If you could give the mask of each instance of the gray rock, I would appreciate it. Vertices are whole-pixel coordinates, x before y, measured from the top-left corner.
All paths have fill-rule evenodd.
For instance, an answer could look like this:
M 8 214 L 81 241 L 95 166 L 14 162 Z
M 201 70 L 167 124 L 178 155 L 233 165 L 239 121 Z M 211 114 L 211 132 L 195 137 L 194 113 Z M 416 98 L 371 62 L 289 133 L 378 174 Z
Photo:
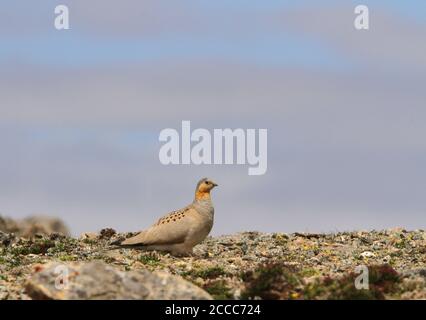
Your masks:
M 68 264 L 52 263 L 42 266 L 40 271 L 35 273 L 26 283 L 26 293 L 33 299 L 74 300 L 98 299 L 129 300 L 139 299 L 148 300 L 156 299 L 160 300 L 179 299 L 184 300 L 195 299 L 206 300 L 211 299 L 210 295 L 202 289 L 179 277 L 163 272 L 158 271 L 154 273 L 144 269 L 136 271 L 120 271 L 100 261 L 84 263 L 74 263 Z
M 0 245 L 7 246 L 13 241 L 15 237 L 14 234 L 10 233 L 7 233 L 0 231 Z
M 4 217 L 0 215 L 0 231 L 2 231 L 6 233 L 11 233 L 19 231 L 19 227 L 17 225 L 15 221 L 7 217 Z
M 21 220 L 14 220 L 10 218 L 0 216 L 0 231 L 8 233 L 13 233 L 20 237 L 29 238 L 33 237 L 38 234 L 49 235 L 54 233 L 58 233 L 66 236 L 70 236 L 69 230 L 63 221 L 59 219 L 54 217 L 44 216 L 31 216 Z
M 24 237 L 29 238 L 37 234 L 49 235 L 53 233 L 58 233 L 67 236 L 71 235 L 70 234 L 69 230 L 63 221 L 59 219 L 54 217 L 44 216 L 32 216 L 24 219 L 18 224 L 21 228 L 20 236 Z
M 415 269 L 407 270 L 402 273 L 404 277 L 405 276 L 409 276 L 407 277 L 414 276 L 419 276 L 425 278 L 426 278 L 426 268 L 419 268 Z

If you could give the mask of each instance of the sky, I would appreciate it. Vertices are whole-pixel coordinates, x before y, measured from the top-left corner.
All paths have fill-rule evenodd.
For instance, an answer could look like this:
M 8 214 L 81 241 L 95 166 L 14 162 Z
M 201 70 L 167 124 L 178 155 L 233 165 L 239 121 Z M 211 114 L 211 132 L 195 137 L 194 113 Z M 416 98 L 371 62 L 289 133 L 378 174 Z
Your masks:
M 191 203 L 196 182 L 206 175 L 220 184 L 212 193 L 216 213 L 213 235 L 253 230 L 268 232 L 328 232 L 393 228 L 421 229 L 426 227 L 426 125 L 426 89 L 426 2 L 418 0 L 324 1 L 235 0 L 147 1 L 70 0 L 33 2 L 14 0 L 0 3 L 0 214 L 16 218 L 37 214 L 56 216 L 64 220 L 75 235 L 108 227 L 123 231 L 136 231 L 147 227 L 165 213 Z M 263 128 L 268 129 L 268 170 L 264 176 L 247 176 L 248 165 L 161 165 L 158 156 L 162 144 L 158 139 L 160 131 L 166 128 L 180 129 L 182 120 L 190 120 L 192 128 Z M 54 27 L 54 7 L 59 4 L 68 5 L 70 12 L 70 30 L 57 31 Z M 370 13 L 370 30 L 356 30 L 353 25 L 357 4 L 368 5 Z

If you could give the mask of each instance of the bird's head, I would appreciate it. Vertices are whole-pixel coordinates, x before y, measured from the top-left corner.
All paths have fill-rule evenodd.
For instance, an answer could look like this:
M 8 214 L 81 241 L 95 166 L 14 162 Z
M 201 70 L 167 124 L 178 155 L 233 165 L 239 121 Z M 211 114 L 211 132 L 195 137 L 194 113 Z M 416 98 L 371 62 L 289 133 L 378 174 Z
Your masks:
M 195 199 L 198 200 L 203 200 L 210 199 L 210 192 L 214 187 L 218 186 L 214 181 L 208 178 L 202 178 L 197 184 L 196 190 L 195 193 Z

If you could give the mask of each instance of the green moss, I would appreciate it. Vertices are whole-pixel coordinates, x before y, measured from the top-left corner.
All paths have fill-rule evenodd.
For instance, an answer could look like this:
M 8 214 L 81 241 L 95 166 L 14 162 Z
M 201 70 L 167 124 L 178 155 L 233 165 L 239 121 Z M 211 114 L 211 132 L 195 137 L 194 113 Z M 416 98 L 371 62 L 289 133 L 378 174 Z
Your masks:
M 304 292 L 304 298 L 309 299 L 320 299 L 343 300 L 380 300 L 385 299 L 385 295 L 395 292 L 400 281 L 400 277 L 396 271 L 389 265 L 374 265 L 368 267 L 369 273 L 369 289 L 357 289 L 355 285 L 355 280 L 359 275 L 352 272 L 340 278 L 334 278 L 326 277 L 315 282 L 305 287 Z
M 233 298 L 233 296 L 229 288 L 224 280 L 219 280 L 217 281 L 213 281 L 208 283 L 203 286 L 203 289 L 207 291 L 210 295 L 211 294 L 214 299 L 219 300 L 229 300 Z
M 397 248 L 402 249 L 406 248 L 407 245 L 407 241 L 405 239 L 401 239 L 397 241 L 396 241 L 394 245 Z
M 58 253 L 65 252 L 66 250 L 66 245 L 64 243 L 58 242 L 58 244 L 57 242 L 53 248 L 52 248 L 51 252 L 54 253 Z
M 299 273 L 300 276 L 305 277 L 311 277 L 320 275 L 320 272 L 318 270 L 311 268 L 308 268 L 301 270 Z
M 55 245 L 56 244 L 52 241 L 48 239 L 36 239 L 38 240 L 28 242 L 11 248 L 10 251 L 11 254 L 17 256 L 21 255 L 36 254 L 46 254 L 49 248 L 54 247 Z
M 305 299 L 318 299 L 341 300 L 374 300 L 375 298 L 374 293 L 369 290 L 360 290 L 356 289 L 354 282 L 356 280 L 351 277 L 345 277 L 341 279 L 336 279 L 326 278 L 321 281 L 318 281 L 305 287 L 303 295 Z
M 224 271 L 223 267 L 217 266 L 213 266 L 215 267 L 204 268 L 206 269 L 195 270 L 191 272 L 190 273 L 191 276 L 195 278 L 199 277 L 203 279 L 214 279 L 218 277 L 226 274 L 225 269 Z
M 19 256 L 11 256 L 4 258 L 4 264 L 5 264 L 10 268 L 12 268 L 17 267 L 22 265 L 22 258 Z
M 107 256 L 103 256 L 102 259 L 104 262 L 110 264 L 116 262 L 116 259 L 112 257 Z
M 272 236 L 272 237 L 275 241 L 275 244 L 278 246 L 287 246 L 288 242 L 288 236 L 284 234 L 280 233 L 277 233 Z
M 49 253 L 54 255 L 68 253 L 68 254 L 72 252 L 78 245 L 78 244 L 77 240 L 70 238 L 66 238 L 59 241 L 55 241 L 53 246 L 48 250 Z
M 242 299 L 253 299 L 258 297 L 262 299 L 274 300 L 279 299 L 292 299 L 296 294 L 301 283 L 301 281 L 295 271 L 286 266 L 278 262 L 259 266 L 258 268 L 253 271 L 246 272 L 241 275 L 242 280 L 245 282 L 245 289 L 242 293 Z
M 59 260 L 64 261 L 76 261 L 77 259 L 77 257 L 71 255 L 63 254 L 62 256 L 61 254 L 58 258 Z
M 157 266 L 160 264 L 161 260 L 157 255 L 151 254 L 142 254 L 139 258 L 139 259 L 137 260 L 146 265 L 153 266 Z
M 86 238 L 81 241 L 87 244 L 94 245 L 98 244 L 97 243 L 97 240 L 93 239 Z

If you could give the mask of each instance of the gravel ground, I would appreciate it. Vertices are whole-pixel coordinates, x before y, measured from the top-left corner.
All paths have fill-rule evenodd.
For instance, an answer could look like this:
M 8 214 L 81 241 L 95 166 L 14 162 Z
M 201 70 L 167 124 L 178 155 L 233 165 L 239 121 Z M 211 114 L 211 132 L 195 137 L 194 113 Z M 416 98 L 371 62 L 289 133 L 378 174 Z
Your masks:
M 110 244 L 118 239 L 130 236 L 132 234 L 117 234 L 111 229 L 104 229 L 98 234 L 88 234 L 78 239 L 55 234 L 48 236 L 37 235 L 31 239 L 20 238 L 10 234 L 0 232 L 0 299 L 30 299 L 24 289 L 26 280 L 43 264 L 55 261 L 60 262 L 101 260 L 124 271 L 144 269 L 165 271 L 175 275 L 179 275 L 207 291 L 216 299 L 426 299 L 426 232 L 422 230 L 410 231 L 398 228 L 390 230 L 346 232 L 327 234 L 295 234 L 247 232 L 206 239 L 203 243 L 195 247 L 193 257 L 175 257 L 168 254 L 156 252 L 146 252 L 135 249 L 113 249 Z M 369 278 L 368 289 L 356 290 L 355 281 L 359 274 L 356 270 L 357 266 L 367 266 Z

